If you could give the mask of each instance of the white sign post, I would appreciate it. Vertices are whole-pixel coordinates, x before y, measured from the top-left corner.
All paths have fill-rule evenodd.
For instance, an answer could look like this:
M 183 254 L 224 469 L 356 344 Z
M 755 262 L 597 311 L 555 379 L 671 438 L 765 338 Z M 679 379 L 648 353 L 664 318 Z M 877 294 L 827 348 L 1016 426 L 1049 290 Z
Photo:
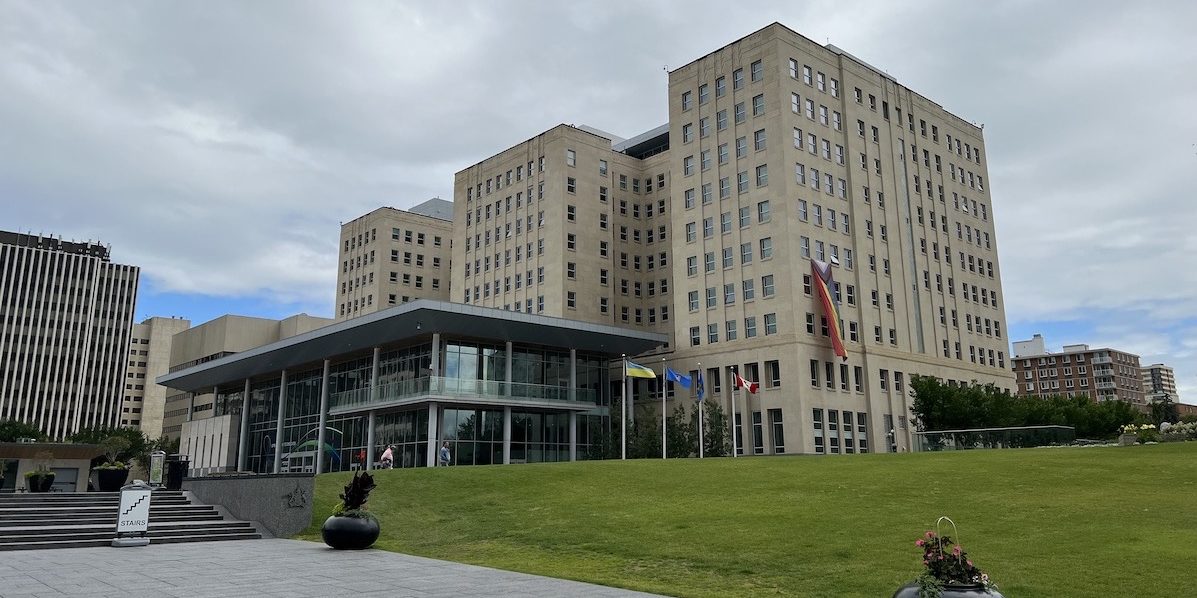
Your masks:
M 151 496 L 151 487 L 140 479 L 122 487 L 116 529 L 116 536 L 112 541 L 111 545 L 116 547 L 137 546 L 149 545 L 148 530 Z

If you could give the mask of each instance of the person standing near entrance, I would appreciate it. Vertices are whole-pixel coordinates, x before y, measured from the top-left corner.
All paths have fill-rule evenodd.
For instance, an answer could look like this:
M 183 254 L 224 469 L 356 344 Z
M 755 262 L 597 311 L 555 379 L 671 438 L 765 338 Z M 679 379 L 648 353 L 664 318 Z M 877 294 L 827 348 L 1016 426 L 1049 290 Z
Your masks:
M 451 456 L 449 447 L 449 443 L 444 441 L 439 452 L 439 464 L 442 466 L 449 466 L 451 461 Z
M 387 469 L 391 469 L 393 466 L 393 445 L 388 445 L 382 455 L 380 460 L 382 465 L 382 468 Z

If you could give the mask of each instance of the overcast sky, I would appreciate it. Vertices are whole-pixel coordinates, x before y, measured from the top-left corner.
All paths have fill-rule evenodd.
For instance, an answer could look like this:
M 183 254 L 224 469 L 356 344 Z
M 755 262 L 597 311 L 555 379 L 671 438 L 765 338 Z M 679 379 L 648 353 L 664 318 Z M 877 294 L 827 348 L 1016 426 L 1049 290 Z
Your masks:
M 674 69 L 776 20 L 819 42 L 831 41 L 966 119 L 984 124 L 1009 330 L 1014 340 L 1043 332 L 1050 348 L 1076 342 L 1115 347 L 1175 366 L 1183 400 L 1197 404 L 1197 197 L 1197 2 L 994 2 L 910 1 L 713 2 L 224 2 L 0 2 L 0 227 L 111 243 L 115 260 L 143 267 L 138 316 L 179 315 L 198 323 L 227 312 L 279 317 L 300 311 L 332 315 L 339 224 L 384 204 L 404 209 L 435 195 L 451 200 L 453 173 L 561 122 L 594 126 L 627 137 L 666 122 L 666 67 Z

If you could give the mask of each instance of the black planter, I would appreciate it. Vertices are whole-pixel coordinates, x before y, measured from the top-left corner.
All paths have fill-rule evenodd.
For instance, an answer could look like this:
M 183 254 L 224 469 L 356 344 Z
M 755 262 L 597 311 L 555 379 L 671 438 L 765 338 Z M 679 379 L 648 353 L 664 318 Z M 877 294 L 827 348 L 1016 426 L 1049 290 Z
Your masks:
M 99 492 L 118 492 L 128 479 L 129 469 L 120 469 L 100 468 L 95 470 L 97 474 L 97 487 Z
M 27 486 L 29 492 L 40 493 L 46 493 L 50 491 L 55 479 L 55 475 L 48 475 L 44 476 L 32 476 L 26 478 Z
M 358 550 L 370 547 L 377 539 L 380 533 L 380 527 L 377 520 L 333 515 L 326 519 L 322 527 L 322 538 L 327 545 L 335 549 L 346 550 Z
M 964 584 L 962 585 L 945 585 L 941 594 L 941 598 L 1005 598 L 995 590 L 986 590 L 981 584 Z M 893 598 L 919 598 L 919 586 L 917 582 L 912 582 L 900 588 L 893 594 Z

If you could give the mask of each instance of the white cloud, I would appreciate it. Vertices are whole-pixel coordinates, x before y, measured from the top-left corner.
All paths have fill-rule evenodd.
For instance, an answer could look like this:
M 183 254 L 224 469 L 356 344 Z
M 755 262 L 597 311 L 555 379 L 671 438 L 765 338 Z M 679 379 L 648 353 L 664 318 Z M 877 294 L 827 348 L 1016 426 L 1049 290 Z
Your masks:
M 453 173 L 560 122 L 588 124 L 629 137 L 666 120 L 665 72 L 777 20 L 820 42 L 829 40 L 970 121 L 983 122 L 1009 323 L 1054 320 L 1090 321 L 1098 309 L 1144 320 L 1170 352 L 1192 354 L 1177 324 L 1197 313 L 1196 204 L 1189 199 L 1197 166 L 1197 78 L 1190 76 L 1197 54 L 1190 25 L 1197 21 L 1197 4 L 1180 0 L 1153 4 L 1004 2 L 963 6 L 950 2 L 746 2 L 729 12 L 724 2 L 507 2 L 296 4 L 291 3 L 203 4 L 5 2 L 0 7 L 0 226 L 109 241 L 118 259 L 139 264 L 154 289 L 232 297 L 262 297 L 331 307 L 338 224 L 384 204 L 404 208 L 435 195 L 450 197 Z

